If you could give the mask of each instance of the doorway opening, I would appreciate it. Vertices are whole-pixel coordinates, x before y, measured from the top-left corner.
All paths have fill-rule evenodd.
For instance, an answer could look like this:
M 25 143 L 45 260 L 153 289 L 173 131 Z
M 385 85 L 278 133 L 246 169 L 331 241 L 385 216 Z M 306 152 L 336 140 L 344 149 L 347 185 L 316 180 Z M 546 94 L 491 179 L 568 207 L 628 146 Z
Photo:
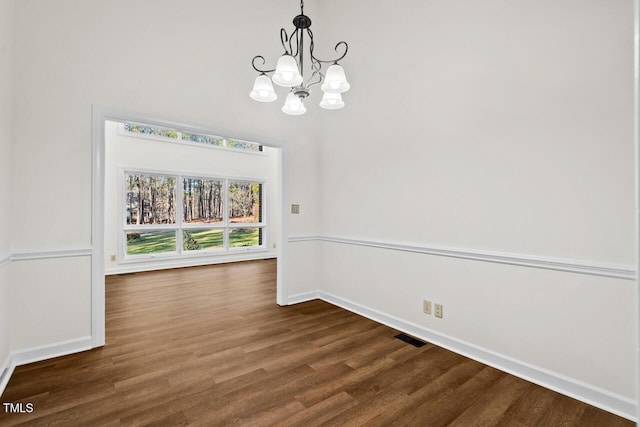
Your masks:
M 286 235 L 284 189 L 284 148 L 276 143 L 236 132 L 223 133 L 211 128 L 184 124 L 93 106 L 92 202 L 92 346 L 97 347 L 105 344 L 105 275 L 274 258 L 276 263 L 276 303 L 286 305 L 285 249 Z

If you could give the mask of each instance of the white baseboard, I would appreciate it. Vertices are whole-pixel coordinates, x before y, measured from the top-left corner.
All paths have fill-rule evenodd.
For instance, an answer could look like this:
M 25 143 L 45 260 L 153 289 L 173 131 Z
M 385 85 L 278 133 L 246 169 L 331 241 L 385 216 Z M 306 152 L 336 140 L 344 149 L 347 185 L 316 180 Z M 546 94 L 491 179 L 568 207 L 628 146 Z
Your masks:
M 289 296 L 287 300 L 287 305 L 292 305 L 305 302 L 311 301 L 319 298 L 319 291 L 312 291 L 310 292 L 302 293 Z
M 635 422 L 637 418 L 637 405 L 635 400 L 593 386 L 494 352 L 420 326 L 369 308 L 334 295 L 320 291 L 317 296 L 325 301 L 426 341 L 447 349 L 531 382 L 587 403 Z
M 90 336 L 81 338 L 27 349 L 12 353 L 0 368 L 0 397 L 4 391 L 15 368 L 19 366 L 80 352 L 88 350 L 92 348 L 92 338 Z
M 12 358 L 11 355 L 8 355 L 2 365 L 0 365 L 0 396 L 2 395 L 10 379 L 15 368 L 15 366 L 12 362 Z
M 92 348 L 92 338 L 89 336 L 72 340 L 31 348 L 12 353 L 12 361 L 15 366 L 19 366 L 30 363 L 38 362 L 44 360 L 88 350 Z

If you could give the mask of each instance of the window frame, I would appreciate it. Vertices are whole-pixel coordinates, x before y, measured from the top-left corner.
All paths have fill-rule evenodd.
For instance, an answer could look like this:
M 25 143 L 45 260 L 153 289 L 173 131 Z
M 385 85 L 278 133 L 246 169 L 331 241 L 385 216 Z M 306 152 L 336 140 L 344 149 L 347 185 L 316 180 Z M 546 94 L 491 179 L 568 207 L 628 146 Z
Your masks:
M 268 187 L 268 179 L 242 176 L 214 175 L 129 167 L 120 167 L 118 172 L 119 178 L 119 189 L 118 194 L 120 206 L 119 224 L 118 259 L 118 264 L 136 263 L 166 260 L 175 260 L 214 256 L 235 255 L 248 252 L 263 252 L 268 251 L 268 228 L 266 195 Z M 126 191 L 127 178 L 129 174 L 146 175 L 151 175 L 175 178 L 174 186 L 176 202 L 175 223 L 171 224 L 126 224 L 127 214 Z M 220 223 L 205 223 L 189 224 L 184 221 L 182 184 L 185 178 L 209 180 L 219 180 L 223 182 L 223 217 Z M 252 183 L 257 183 L 261 185 L 261 221 L 252 223 L 234 223 L 229 220 L 229 184 L 233 181 Z M 176 250 L 169 252 L 142 254 L 128 254 L 126 234 L 131 232 L 152 230 L 160 232 L 165 231 L 175 231 Z M 223 244 L 221 248 L 184 250 L 184 230 L 217 230 L 223 230 Z M 261 234 L 262 243 L 254 246 L 231 247 L 229 239 L 230 230 L 237 228 L 257 228 Z

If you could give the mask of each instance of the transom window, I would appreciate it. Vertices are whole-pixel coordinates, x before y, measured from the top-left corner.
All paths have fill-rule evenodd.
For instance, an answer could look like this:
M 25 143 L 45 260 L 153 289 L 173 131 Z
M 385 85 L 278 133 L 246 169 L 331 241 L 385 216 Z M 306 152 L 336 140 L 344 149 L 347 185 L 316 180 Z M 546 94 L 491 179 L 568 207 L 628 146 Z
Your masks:
M 230 252 L 234 251 L 262 249 L 266 247 L 263 238 L 266 226 L 263 215 L 263 182 L 249 179 L 232 179 L 220 177 L 204 177 L 175 174 L 165 174 L 134 171 L 124 171 L 124 190 L 123 253 L 126 258 L 146 258 L 160 256 L 173 256 Z
M 172 129 L 131 122 L 124 122 L 123 127 L 125 132 L 139 136 L 145 136 L 152 137 L 156 139 L 167 140 L 177 142 L 200 144 L 216 147 L 220 147 L 255 152 L 259 152 L 263 151 L 262 145 L 256 143 L 245 141 L 230 139 L 218 136 L 185 132 Z

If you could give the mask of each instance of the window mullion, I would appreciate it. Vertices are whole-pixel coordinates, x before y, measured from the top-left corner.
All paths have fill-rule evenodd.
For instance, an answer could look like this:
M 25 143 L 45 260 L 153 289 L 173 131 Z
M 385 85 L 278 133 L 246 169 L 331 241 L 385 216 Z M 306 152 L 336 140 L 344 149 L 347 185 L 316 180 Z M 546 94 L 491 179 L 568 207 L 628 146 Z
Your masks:
M 183 184 L 183 178 L 181 174 L 178 174 L 175 185 L 176 187 L 177 202 L 176 211 L 176 222 L 177 226 L 176 235 L 176 249 L 178 254 L 183 255 L 183 229 L 182 231 L 183 223 L 183 190 L 182 192 Z
M 229 180 L 227 177 L 224 181 L 224 207 L 223 218 L 225 227 L 223 232 L 224 236 L 223 235 L 224 243 L 224 250 L 229 250 Z

